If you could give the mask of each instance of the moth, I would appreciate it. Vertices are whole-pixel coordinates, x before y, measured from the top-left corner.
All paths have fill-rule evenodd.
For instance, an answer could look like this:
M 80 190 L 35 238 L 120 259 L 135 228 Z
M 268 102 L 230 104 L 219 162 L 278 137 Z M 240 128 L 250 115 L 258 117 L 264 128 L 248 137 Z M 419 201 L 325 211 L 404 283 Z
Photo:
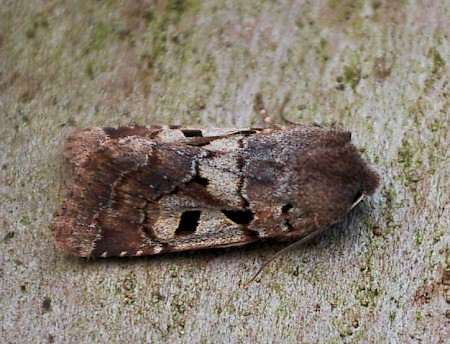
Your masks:
M 153 255 L 179 251 L 244 245 L 263 239 L 294 239 L 311 238 L 341 220 L 356 202 L 375 191 L 379 182 L 378 174 L 369 167 L 351 141 L 351 134 L 345 131 L 325 129 L 318 126 L 290 125 L 270 128 L 224 129 L 153 125 L 112 128 L 93 127 L 76 131 L 67 138 L 64 151 L 73 166 L 73 176 L 56 223 L 56 243 L 61 250 L 72 255 L 84 257 L 116 257 Z

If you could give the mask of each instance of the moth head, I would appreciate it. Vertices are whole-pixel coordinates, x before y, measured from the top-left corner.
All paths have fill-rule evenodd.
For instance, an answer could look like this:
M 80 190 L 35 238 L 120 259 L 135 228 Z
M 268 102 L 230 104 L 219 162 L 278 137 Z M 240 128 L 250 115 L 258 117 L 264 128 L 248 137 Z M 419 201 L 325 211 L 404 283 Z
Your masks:
M 287 179 L 292 188 L 291 196 L 293 200 L 293 207 L 298 206 L 307 211 L 324 215 L 329 214 L 333 217 L 339 217 L 342 213 L 347 211 L 364 195 L 372 195 L 379 184 L 379 175 L 369 167 L 357 149 L 350 141 L 350 134 L 346 132 L 326 131 L 318 142 L 310 145 L 307 149 L 299 151 L 294 158 L 292 172 Z

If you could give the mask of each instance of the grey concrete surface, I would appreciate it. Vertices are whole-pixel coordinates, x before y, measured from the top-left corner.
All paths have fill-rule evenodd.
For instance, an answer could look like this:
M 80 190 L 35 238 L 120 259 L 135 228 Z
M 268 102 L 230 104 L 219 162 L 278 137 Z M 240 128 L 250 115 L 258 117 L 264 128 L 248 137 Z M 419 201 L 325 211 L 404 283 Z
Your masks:
M 450 158 L 449 69 L 450 3 L 444 0 L 434 1 L 165 1 L 5 1 L 0 1 L 0 316 L 2 343 L 98 343 L 109 342 L 230 343 L 447 343 L 450 333 Z M 382 177 L 378 193 L 357 208 L 342 223 L 311 243 L 272 263 L 247 290 L 240 285 L 266 260 L 285 245 L 267 242 L 247 248 L 206 251 L 138 259 L 82 260 L 65 256 L 55 248 L 52 225 L 63 197 L 68 170 L 61 148 L 63 140 L 74 127 L 159 123 L 216 126 L 245 126 L 262 124 L 252 109 L 255 92 L 262 92 L 270 109 L 275 109 L 289 91 L 293 94 L 285 116 L 303 124 L 337 125 L 353 132 L 353 140 Z

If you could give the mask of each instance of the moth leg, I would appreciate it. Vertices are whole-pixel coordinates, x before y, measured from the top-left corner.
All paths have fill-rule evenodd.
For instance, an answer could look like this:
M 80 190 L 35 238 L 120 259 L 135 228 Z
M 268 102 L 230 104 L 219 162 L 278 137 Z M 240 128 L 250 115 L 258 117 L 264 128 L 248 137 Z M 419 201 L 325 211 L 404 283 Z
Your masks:
M 295 122 L 294 122 L 290 120 L 285 117 L 284 111 L 287 105 L 291 99 L 291 92 L 288 92 L 285 96 L 283 101 L 278 111 L 279 118 L 286 124 L 291 125 L 298 126 L 302 125 L 302 124 Z M 322 128 L 322 126 L 321 125 L 317 123 L 313 123 L 314 126 Z
M 281 129 L 284 127 L 279 124 L 274 122 L 273 119 L 268 113 L 265 106 L 262 95 L 261 93 L 257 93 L 255 96 L 255 110 L 265 123 L 274 128 Z
M 286 124 L 293 125 L 299 125 L 299 124 L 292 121 L 291 121 L 285 117 L 284 111 L 287 105 L 291 99 L 291 92 L 288 92 L 285 96 L 283 101 L 278 111 L 280 119 Z
M 302 125 L 302 124 L 294 122 L 290 120 L 285 117 L 284 112 L 285 108 L 289 102 L 291 98 L 291 92 L 288 92 L 285 96 L 283 102 L 279 108 L 279 116 L 282 121 L 286 124 L 298 126 Z M 320 124 L 316 123 L 312 124 L 317 127 L 322 127 Z
M 255 109 L 260 117 L 261 116 L 265 123 L 275 128 L 283 130 L 284 126 L 274 122 L 273 117 L 270 116 L 267 111 L 264 103 L 263 98 L 261 93 L 257 93 L 255 96 Z M 298 125 L 298 123 L 293 122 L 287 119 L 284 114 L 284 111 L 291 98 L 291 92 L 288 92 L 285 96 L 278 110 L 278 116 L 284 124 L 293 125 Z
M 321 231 L 314 231 L 309 234 L 305 237 L 298 240 L 290 244 L 286 247 L 282 249 L 275 254 L 268 260 L 262 264 L 258 270 L 253 275 L 248 281 L 244 282 L 243 287 L 246 288 L 255 280 L 264 269 L 266 267 L 273 261 L 278 258 L 282 256 L 288 252 L 303 245 L 308 242 L 309 242 L 323 231 L 324 230 L 319 230 Z

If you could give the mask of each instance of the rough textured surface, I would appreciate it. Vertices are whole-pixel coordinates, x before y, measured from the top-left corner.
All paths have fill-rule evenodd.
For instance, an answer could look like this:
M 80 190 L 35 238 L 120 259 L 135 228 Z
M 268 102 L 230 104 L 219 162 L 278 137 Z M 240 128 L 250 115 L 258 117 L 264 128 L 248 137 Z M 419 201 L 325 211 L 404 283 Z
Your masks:
M 0 5 L 0 242 L 1 308 L 0 317 L 2 342 L 99 342 L 132 340 L 198 342 L 276 341 L 289 343 L 306 342 L 444 342 L 449 336 L 450 309 L 449 158 L 450 127 L 449 112 L 450 6 L 448 1 L 374 1 L 248 2 L 151 1 L 4 1 Z M 89 261 L 66 257 L 55 249 L 52 226 L 54 213 L 62 201 L 66 168 L 60 145 L 73 127 L 126 125 L 131 123 L 194 124 L 218 126 L 245 126 L 259 124 L 252 108 L 253 95 L 261 90 L 272 110 L 289 90 L 293 96 L 285 115 L 290 119 L 304 123 L 336 124 L 354 133 L 353 140 L 382 175 L 381 186 L 371 200 L 351 214 L 344 223 L 310 244 L 270 264 L 257 282 L 244 289 L 238 283 L 248 278 L 260 263 L 284 246 L 263 244 L 254 247 L 137 259 Z

